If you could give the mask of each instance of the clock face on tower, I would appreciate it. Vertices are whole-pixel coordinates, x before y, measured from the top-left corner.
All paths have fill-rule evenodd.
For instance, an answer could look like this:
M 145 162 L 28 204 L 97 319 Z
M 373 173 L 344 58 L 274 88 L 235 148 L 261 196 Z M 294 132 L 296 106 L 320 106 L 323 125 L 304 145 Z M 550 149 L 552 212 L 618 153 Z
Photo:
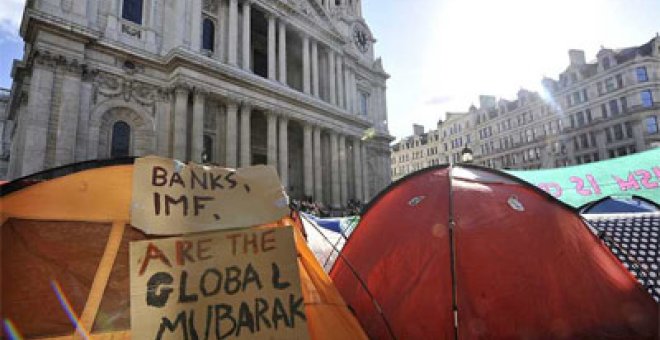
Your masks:
M 353 32 L 353 39 L 356 46 L 362 53 L 366 53 L 367 52 L 369 48 L 370 40 L 369 33 L 363 28 L 359 26 L 355 26 Z

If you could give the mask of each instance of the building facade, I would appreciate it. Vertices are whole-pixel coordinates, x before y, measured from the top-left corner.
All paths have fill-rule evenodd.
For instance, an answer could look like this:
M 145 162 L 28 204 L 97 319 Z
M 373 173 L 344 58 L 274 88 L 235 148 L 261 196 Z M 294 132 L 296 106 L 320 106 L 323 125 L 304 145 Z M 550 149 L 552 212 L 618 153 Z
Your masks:
M 267 163 L 277 168 L 284 186 L 293 198 L 308 197 L 339 208 L 349 199 L 367 200 L 390 182 L 389 143 L 391 139 L 386 124 L 386 75 L 381 60 L 374 57 L 374 38 L 362 16 L 360 0 L 43 0 L 27 2 L 20 33 L 26 43 L 24 59 L 15 63 L 12 71 L 13 81 L 7 119 L 12 125 L 8 177 L 15 178 L 49 168 L 83 160 L 152 154 L 200 163 L 212 163 L 232 168 Z
M 9 160 L 10 140 L 10 134 L 12 127 L 11 123 L 8 119 L 8 112 L 7 108 L 10 96 L 10 92 L 8 89 L 0 88 L 0 179 L 6 178 Z
M 515 169 L 533 169 L 559 167 L 587 163 L 622 156 L 660 146 L 660 37 L 656 36 L 648 42 L 640 46 L 615 50 L 603 48 L 598 53 L 594 62 L 587 63 L 583 50 L 569 50 L 569 65 L 557 80 L 548 78 L 541 80 L 544 90 L 542 94 L 520 89 L 515 100 L 498 100 L 491 96 L 480 96 L 479 108 L 472 106 L 466 113 L 447 113 L 445 121 L 438 122 L 437 129 L 421 134 L 424 138 L 409 137 L 392 146 L 392 165 L 393 179 L 397 179 L 417 169 L 440 163 L 459 162 L 462 149 L 468 147 L 474 152 L 474 163 L 494 168 Z

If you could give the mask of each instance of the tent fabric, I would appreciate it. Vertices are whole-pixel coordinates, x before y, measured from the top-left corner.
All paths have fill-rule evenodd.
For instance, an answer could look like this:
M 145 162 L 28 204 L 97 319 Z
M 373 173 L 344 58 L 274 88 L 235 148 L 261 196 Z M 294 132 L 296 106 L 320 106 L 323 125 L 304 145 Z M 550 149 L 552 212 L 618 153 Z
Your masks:
M 589 224 L 611 250 L 612 252 L 649 292 L 657 302 L 660 302 L 660 211 L 655 213 L 597 214 L 588 214 L 582 215 Z
M 633 196 L 631 197 L 606 197 L 596 201 L 586 204 L 579 208 L 579 211 L 583 214 L 604 214 L 633 213 L 656 212 L 660 212 L 660 205 L 654 203 L 648 200 L 638 196 Z
M 41 182 L 32 182 L 30 186 L 9 186 L 14 189 L 4 192 L 0 197 L 0 243 L 3 247 L 0 251 L 0 286 L 2 293 L 0 303 L 0 319 L 9 320 L 18 332 L 26 338 L 71 338 L 75 328 L 64 310 L 64 304 L 57 299 L 51 282 L 57 281 L 77 317 L 89 306 L 92 283 L 99 270 L 97 266 L 106 246 L 112 222 L 128 221 L 131 196 L 132 165 L 121 165 L 88 169 L 69 175 Z M 323 269 L 307 246 L 301 233 L 302 227 L 299 220 L 285 219 L 262 227 L 266 228 L 287 225 L 296 225 L 295 243 L 297 248 L 301 280 L 309 331 L 312 339 L 366 339 L 366 335 Z M 91 339 L 130 339 L 128 251 L 129 241 L 152 238 L 127 224 L 126 225 L 98 310 L 91 318 L 91 324 L 82 326 L 91 331 Z
M 308 214 L 301 213 L 301 218 L 307 237 L 307 242 L 308 246 L 316 258 L 323 267 L 326 272 L 329 272 L 346 241 L 346 239 L 341 233 L 325 228 L 318 224 L 318 219 L 310 218 Z
M 658 335 L 658 306 L 633 277 L 572 209 L 543 192 L 508 175 L 476 167 L 443 166 L 426 169 L 408 176 L 392 185 L 371 202 L 331 271 L 331 277 L 369 336 L 374 339 L 453 338 L 553 338 L 656 339 Z

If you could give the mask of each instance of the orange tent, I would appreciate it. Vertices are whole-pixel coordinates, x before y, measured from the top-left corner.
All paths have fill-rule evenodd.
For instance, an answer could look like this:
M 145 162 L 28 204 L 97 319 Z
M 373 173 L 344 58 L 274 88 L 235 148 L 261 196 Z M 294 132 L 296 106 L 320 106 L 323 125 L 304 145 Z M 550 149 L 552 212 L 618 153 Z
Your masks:
M 442 166 L 419 171 L 393 184 L 370 203 L 331 271 L 331 277 L 369 336 L 374 339 L 465 339 L 488 338 L 519 339 L 658 339 L 658 305 L 574 211 L 545 193 L 506 174 L 472 166 Z
M 4 185 L 0 190 L 1 284 L 0 319 L 4 320 L 4 336 L 21 335 L 26 338 L 70 339 L 75 330 L 74 324 L 91 334 L 91 339 L 130 339 L 128 247 L 130 241 L 151 238 L 128 224 L 132 182 L 132 160 L 128 159 L 121 165 L 98 167 L 99 163 L 109 165 L 117 162 L 88 162 L 49 171 Z M 365 334 L 299 233 L 296 239 L 301 280 L 309 331 L 312 339 L 365 339 Z M 290 223 L 300 227 L 299 221 L 285 219 L 267 227 L 275 227 Z M 72 170 L 78 173 L 39 182 L 34 180 L 47 178 Z M 23 183 L 32 184 L 23 188 Z

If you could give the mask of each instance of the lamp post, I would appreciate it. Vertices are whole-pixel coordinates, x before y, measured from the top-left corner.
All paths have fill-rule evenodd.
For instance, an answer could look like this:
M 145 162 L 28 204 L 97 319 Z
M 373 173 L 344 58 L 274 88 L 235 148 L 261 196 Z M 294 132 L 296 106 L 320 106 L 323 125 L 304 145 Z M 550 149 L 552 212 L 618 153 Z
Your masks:
M 462 149 L 461 154 L 461 161 L 462 163 L 471 164 L 473 161 L 473 152 L 467 145 Z

